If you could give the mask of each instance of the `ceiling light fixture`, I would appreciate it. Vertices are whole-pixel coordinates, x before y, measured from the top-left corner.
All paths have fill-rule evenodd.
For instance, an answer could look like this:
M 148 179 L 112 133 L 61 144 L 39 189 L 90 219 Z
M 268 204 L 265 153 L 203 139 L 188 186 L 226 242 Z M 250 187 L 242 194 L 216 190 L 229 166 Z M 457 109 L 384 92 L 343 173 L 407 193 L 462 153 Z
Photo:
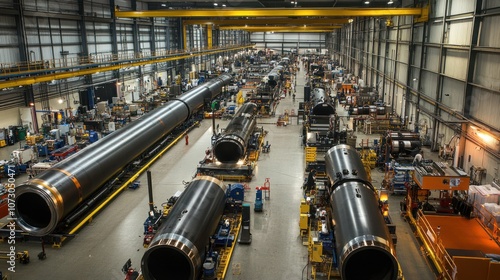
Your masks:
M 387 1 L 389 2 L 386 4 L 391 5 L 395 2 L 391 1 Z
M 160 5 L 163 7 L 165 7 L 168 6 L 164 3 Z
M 364 4 L 370 4 L 370 1 L 365 1 Z
M 222 4 L 222 7 L 226 7 L 226 4 Z
M 218 3 L 214 3 L 214 6 L 218 6 Z

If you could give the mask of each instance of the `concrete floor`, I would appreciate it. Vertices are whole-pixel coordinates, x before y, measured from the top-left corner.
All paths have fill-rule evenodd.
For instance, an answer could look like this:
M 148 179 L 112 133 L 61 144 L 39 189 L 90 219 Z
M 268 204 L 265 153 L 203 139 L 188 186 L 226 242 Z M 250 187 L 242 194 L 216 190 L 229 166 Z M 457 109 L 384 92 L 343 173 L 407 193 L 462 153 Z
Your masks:
M 265 201 L 263 213 L 251 212 L 251 223 L 252 243 L 248 245 L 237 244 L 226 279 L 252 280 L 257 279 L 309 279 L 306 267 L 307 261 L 307 247 L 303 246 L 299 233 L 299 206 L 302 195 L 302 183 L 304 179 L 304 156 L 300 135 L 301 127 L 294 118 L 291 124 L 285 127 L 276 127 L 274 119 L 259 119 L 260 124 L 269 132 L 265 140 L 271 144 L 270 153 L 261 155 L 256 168 L 254 179 L 249 183 L 252 190 L 246 193 L 246 201 L 253 206 L 255 195 L 255 187 L 262 185 L 266 177 L 271 179 L 271 200 Z M 16 243 L 16 250 L 29 250 L 31 257 L 31 263 L 27 265 L 16 264 L 16 273 L 8 273 L 10 279 L 21 279 L 26 280 L 37 279 L 125 279 L 120 267 L 131 257 L 133 267 L 139 268 L 141 259 L 145 250 L 142 246 L 143 236 L 143 223 L 148 213 L 148 200 L 145 174 L 140 179 L 142 186 L 135 190 L 126 190 L 119 196 L 72 239 L 64 243 L 61 249 L 56 249 L 46 246 L 47 259 L 42 261 L 35 256 L 42 250 L 39 242 Z M 204 157 L 204 152 L 210 144 L 211 122 L 205 120 L 200 126 L 189 133 L 190 145 L 185 145 L 183 141 L 176 145 L 151 167 L 153 179 L 155 202 L 158 206 L 183 187 L 182 181 L 189 181 L 195 173 L 197 164 Z M 406 280 L 436 279 L 421 250 L 409 226 L 399 215 L 399 201 L 403 198 L 398 196 L 390 196 L 390 212 L 397 227 L 398 240 L 397 255 Z M 277 115 L 287 110 L 298 109 L 298 102 L 302 100 L 298 95 L 294 103 L 290 97 L 286 97 L 279 105 Z M 374 187 L 380 187 L 384 174 L 374 169 L 372 173 Z M 301 94 L 304 84 L 304 71 L 298 74 L 297 92 Z M 358 140 L 378 138 L 378 135 L 366 135 L 359 133 Z M 6 274 L 8 265 L 4 262 L 0 262 L 0 271 Z M 338 112 L 339 116 L 347 116 L 347 111 L 339 107 Z M 2 148 L 0 152 L 0 158 L 6 158 L 5 154 L 8 148 Z M 8 244 L 0 244 L 0 250 L 8 250 Z M 225 127 L 226 122 L 220 120 L 220 126 Z

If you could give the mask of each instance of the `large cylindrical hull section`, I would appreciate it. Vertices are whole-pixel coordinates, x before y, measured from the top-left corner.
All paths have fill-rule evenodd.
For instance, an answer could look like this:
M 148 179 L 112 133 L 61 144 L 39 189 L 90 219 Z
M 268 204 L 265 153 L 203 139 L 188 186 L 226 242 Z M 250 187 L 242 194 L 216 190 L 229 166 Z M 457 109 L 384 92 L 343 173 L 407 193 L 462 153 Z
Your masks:
M 216 90 L 229 82 L 228 75 L 223 75 L 184 94 L 178 99 L 173 100 L 121 129 L 93 144 L 31 180 L 27 181 L 16 188 L 16 214 L 18 225 L 25 231 L 35 236 L 41 236 L 51 233 L 57 226 L 61 220 L 129 163 L 139 156 L 151 146 L 189 118 L 194 112 L 204 104 L 205 99 L 211 99 L 217 94 Z
M 253 103 L 246 103 L 239 109 L 226 128 L 223 134 L 216 142 L 214 149 L 214 154 L 218 161 L 225 163 L 235 163 L 244 157 L 247 149 L 248 142 L 256 126 L 256 121 L 254 117 L 257 110 L 257 105 Z
M 398 277 L 399 266 L 394 254 L 392 239 L 380 210 L 377 196 L 369 181 L 360 158 L 355 149 L 347 145 L 338 145 L 328 151 L 325 157 L 327 173 L 331 184 L 330 202 L 335 223 L 335 234 L 337 253 L 341 278 L 345 280 L 359 279 L 394 280 Z
M 335 110 L 334 103 L 333 105 L 331 99 L 324 89 L 320 88 L 314 88 L 311 94 L 312 112 L 313 115 L 330 115 L 335 114 Z
M 141 265 L 143 275 L 146 280 L 172 279 L 181 280 L 192 280 L 199 279 L 199 275 L 205 254 L 205 249 L 209 242 L 210 237 L 215 231 L 217 227 L 225 206 L 225 186 L 218 180 L 212 177 L 204 176 L 193 180 L 183 192 L 156 233 L 142 259 Z

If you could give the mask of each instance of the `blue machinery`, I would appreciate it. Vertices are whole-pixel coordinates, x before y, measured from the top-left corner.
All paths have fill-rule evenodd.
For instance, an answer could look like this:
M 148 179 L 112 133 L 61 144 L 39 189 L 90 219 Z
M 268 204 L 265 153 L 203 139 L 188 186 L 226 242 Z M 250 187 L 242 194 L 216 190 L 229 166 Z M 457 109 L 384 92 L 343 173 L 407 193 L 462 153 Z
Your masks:
M 244 193 L 243 185 L 239 184 L 225 185 L 216 178 L 207 176 L 199 176 L 189 183 L 183 192 L 176 198 L 174 203 L 169 207 L 168 214 L 164 215 L 156 225 L 153 234 L 149 241 L 149 247 L 143 256 L 141 264 L 143 277 L 148 280 L 159 279 L 194 280 L 203 276 L 203 279 L 224 278 L 232 251 L 235 243 L 234 241 L 240 229 L 242 204 Z M 150 216 L 146 221 L 150 221 Z

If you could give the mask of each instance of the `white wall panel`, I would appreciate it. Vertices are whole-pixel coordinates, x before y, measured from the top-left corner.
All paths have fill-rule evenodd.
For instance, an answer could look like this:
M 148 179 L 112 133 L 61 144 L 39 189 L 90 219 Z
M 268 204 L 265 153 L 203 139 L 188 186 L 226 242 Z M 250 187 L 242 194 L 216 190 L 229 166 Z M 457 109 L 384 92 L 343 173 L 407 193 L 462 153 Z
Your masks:
M 500 47 L 500 32 L 498 32 L 498 28 L 500 25 L 500 16 L 493 16 L 489 17 L 484 17 L 482 22 L 481 29 L 480 43 L 478 43 L 482 46 L 493 47 Z
M 431 47 L 427 47 L 426 50 L 425 59 L 425 63 L 424 68 L 429 70 L 431 71 L 438 72 L 439 68 L 439 61 L 438 59 L 441 54 L 440 53 L 440 49 Z
M 452 22 L 448 24 L 447 35 L 447 39 L 445 43 L 457 45 L 470 45 L 470 41 L 472 29 L 472 22 L 470 21 L 461 21 L 457 22 Z
M 435 0 L 437 1 L 433 1 L 432 6 L 431 13 L 430 17 L 442 17 L 444 12 L 444 8 L 446 0 Z
M 455 109 L 460 112 L 463 112 L 464 100 L 464 90 L 465 86 L 464 82 L 462 82 L 452 79 L 443 76 L 442 95 L 442 101 L 445 105 Z
M 445 66 L 444 67 L 444 73 L 449 76 L 464 80 L 466 79 L 467 66 L 468 58 L 468 53 L 464 51 L 461 51 L 448 49 L 446 52 L 446 55 L 444 59 Z
M 397 28 L 395 27 L 396 28 L 389 29 L 389 36 L 388 40 L 396 41 L 397 39 Z
M 11 125 L 20 125 L 21 121 L 19 113 L 19 108 L 13 108 L 11 109 L 3 110 L 1 111 L 0 124 L 0 128 L 6 128 Z
M 421 87 L 423 92 L 430 97 L 435 99 L 436 97 L 436 87 L 438 80 L 438 75 L 427 71 L 423 71 L 422 74 Z
M 495 173 L 498 172 L 499 165 L 499 161 L 474 143 L 470 141 L 466 140 L 464 159 L 464 164 L 463 168 L 466 172 L 470 172 L 470 168 L 473 166 L 486 168 L 486 176 L 483 180 L 483 183 L 489 183 L 494 179 Z
M 441 43 L 442 31 L 442 23 L 433 23 L 431 22 L 429 23 L 428 38 L 429 36 L 428 41 L 430 43 Z
M 398 48 L 397 60 L 401 62 L 408 63 L 409 53 L 409 46 L 404 44 L 400 44 Z
M 405 28 L 400 30 L 400 36 L 399 41 L 409 42 L 411 39 L 411 29 L 409 28 Z
M 499 77 L 500 69 L 500 55 L 492 53 L 478 53 L 477 55 L 474 75 L 473 80 L 474 83 L 479 84 L 491 89 L 500 90 L 500 81 Z M 498 99 L 498 93 L 497 96 Z
M 397 62 L 396 76 L 396 80 L 400 82 L 405 84 L 407 79 L 407 75 L 408 67 L 406 64 L 398 63 Z
M 421 50 L 423 48 L 419 45 L 414 45 L 413 50 L 414 54 L 413 55 L 413 62 L 412 60 L 411 65 L 413 65 L 417 67 L 420 67 L 421 55 Z
M 422 42 L 422 34 L 424 29 L 423 25 L 415 25 L 414 28 L 414 41 L 415 43 L 420 42 Z
M 475 1 L 452 0 L 451 0 L 450 3 L 449 14 L 453 15 L 466 13 L 473 12 L 475 5 Z
M 475 118 L 480 120 L 494 128 L 498 130 L 500 129 L 500 122 L 498 121 L 499 117 L 500 99 L 497 93 L 492 92 L 478 88 L 473 88 L 470 105 L 470 114 Z

